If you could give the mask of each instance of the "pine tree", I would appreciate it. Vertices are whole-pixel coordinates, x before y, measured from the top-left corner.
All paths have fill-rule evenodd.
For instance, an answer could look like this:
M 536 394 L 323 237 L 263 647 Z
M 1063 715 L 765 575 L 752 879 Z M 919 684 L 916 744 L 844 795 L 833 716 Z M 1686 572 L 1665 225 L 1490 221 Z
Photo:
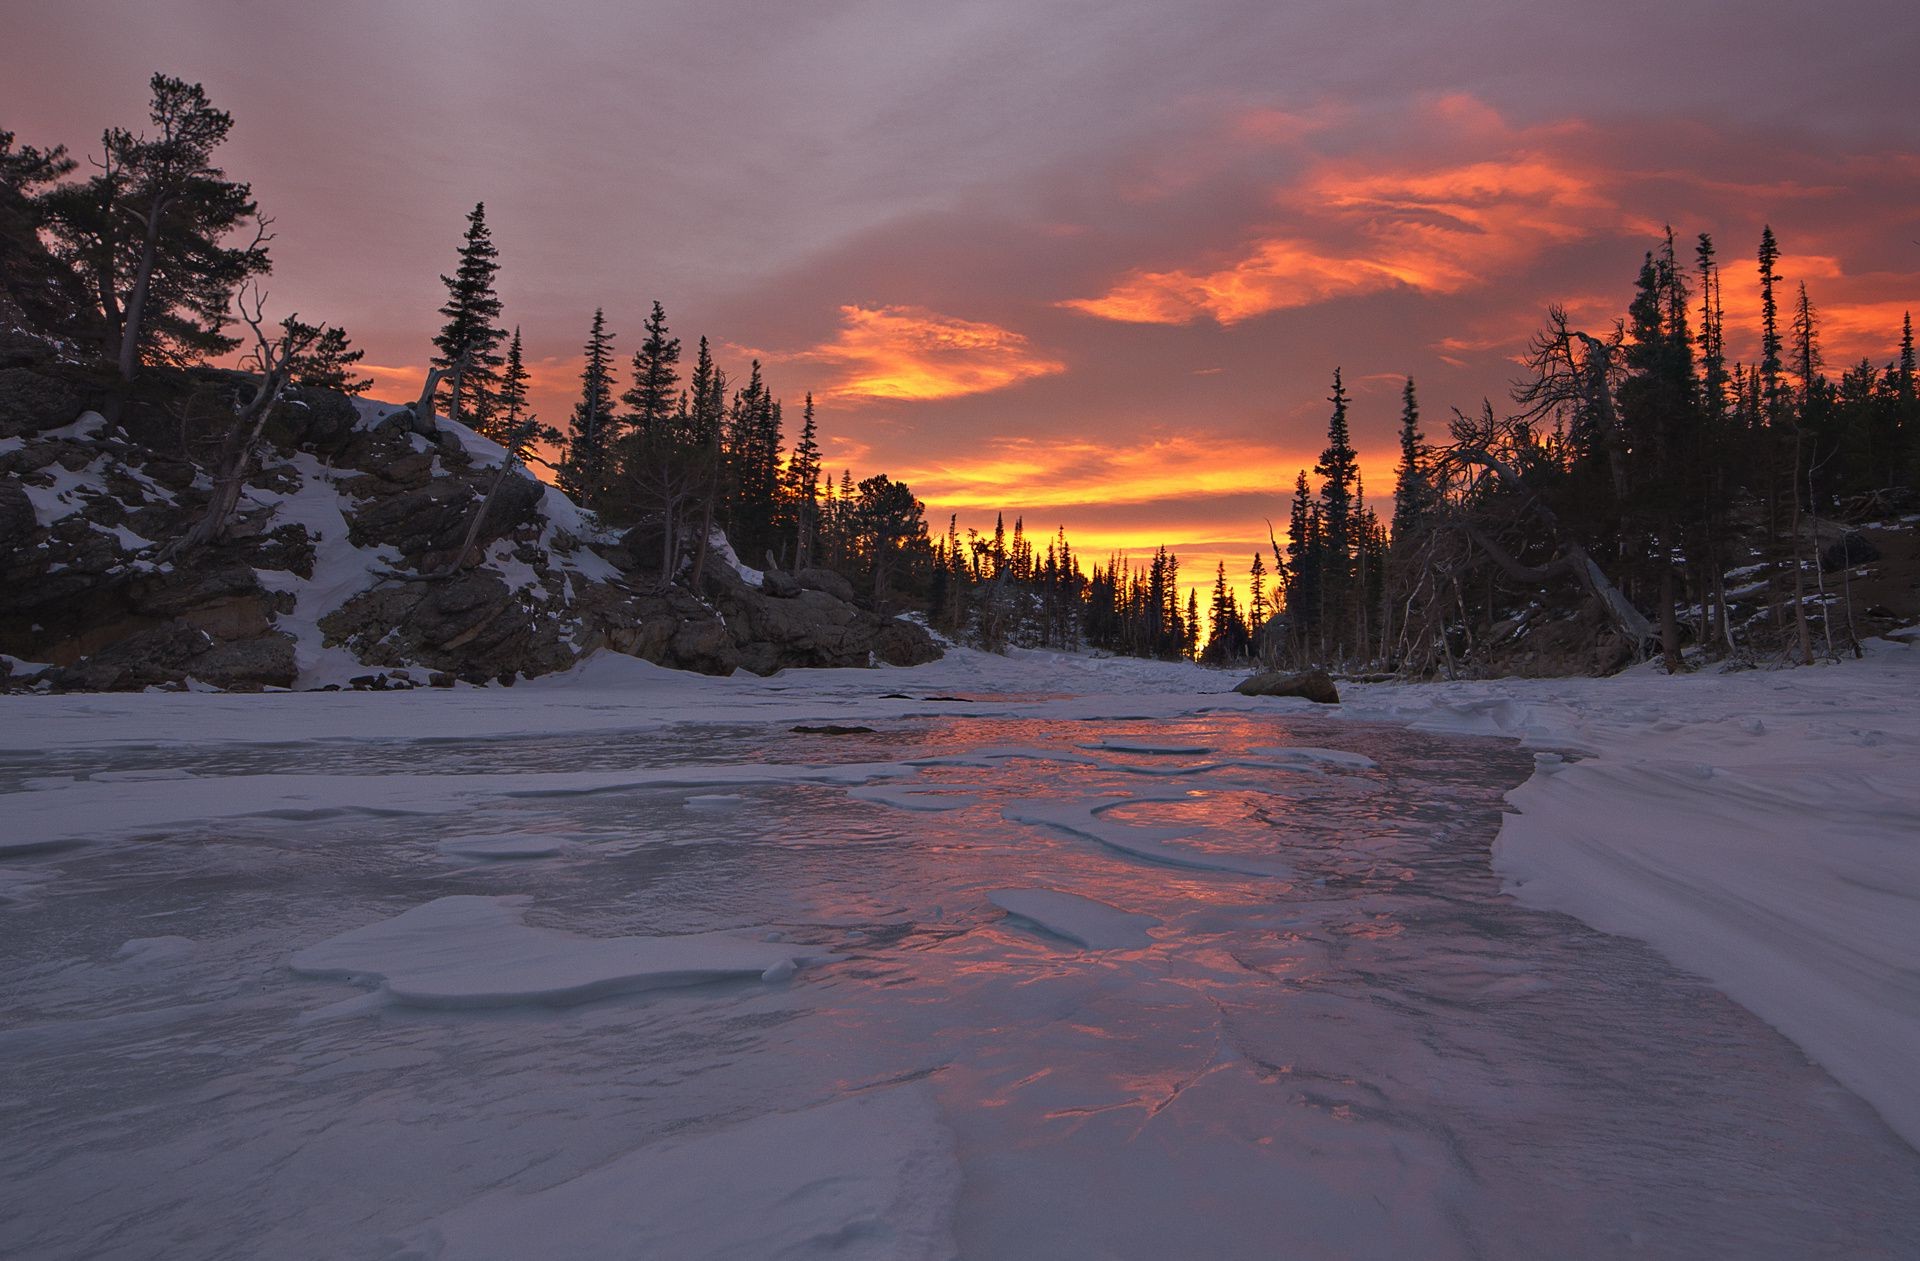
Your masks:
M 1762 391 L 1761 402 L 1764 414 L 1770 423 L 1777 422 L 1783 411 L 1780 381 L 1783 345 L 1779 329 L 1778 308 L 1775 292 L 1777 279 L 1776 266 L 1781 254 L 1770 226 L 1764 226 L 1758 254 L 1761 295 L 1762 342 L 1759 369 Z
M 792 503 L 795 528 L 795 568 L 804 568 L 813 564 L 813 551 L 818 522 L 819 484 L 821 469 L 813 395 L 810 391 L 805 395 L 802 430 L 788 465 L 789 497 Z M 949 536 L 957 547 L 957 520 L 950 524 Z
M 437 351 L 432 363 L 448 373 L 441 394 L 446 416 L 485 433 L 493 403 L 491 394 L 502 360 L 496 350 L 505 333 L 497 324 L 502 305 L 493 287 L 499 260 L 485 218 L 484 203 L 478 203 L 472 211 L 454 275 L 440 277 L 449 295 L 439 313 L 447 320 L 434 340 Z
M 566 456 L 559 471 L 562 487 L 579 502 L 590 507 L 600 506 L 610 486 L 616 422 L 613 412 L 613 335 L 606 330 L 603 309 L 596 308 L 584 350 L 585 360 L 581 376 L 582 394 L 571 415 Z
M 1430 483 L 1428 469 L 1430 452 L 1420 427 L 1420 416 L 1414 381 L 1410 376 L 1404 386 L 1400 438 L 1401 459 L 1397 471 L 1392 529 L 1394 539 L 1410 539 L 1425 522 L 1434 504 L 1435 495 Z
M 133 380 L 140 365 L 148 361 L 189 362 L 231 351 L 239 342 L 226 334 L 233 296 L 243 283 L 270 270 L 265 227 L 247 184 L 227 179 L 212 157 L 232 128 L 231 116 L 212 107 L 202 86 L 157 73 L 150 80 L 152 137 L 113 127 L 104 133 L 98 174 L 82 182 L 58 184 L 37 199 L 60 260 L 86 291 L 90 318 L 104 357 L 115 365 L 123 382 Z M 258 224 L 251 243 L 231 247 L 225 241 L 249 219 Z
M 1799 285 L 1791 328 L 1793 338 L 1795 375 L 1799 378 L 1803 410 L 1814 399 L 1817 378 L 1823 365 L 1823 358 L 1818 346 L 1817 315 L 1803 280 Z
M 677 369 L 681 346 L 679 339 L 669 337 L 662 304 L 656 300 L 643 326 L 644 340 L 632 359 L 632 384 L 621 398 L 628 411 L 623 424 L 633 430 L 643 445 L 660 437 L 674 415 L 679 375 Z
M 319 332 L 310 349 L 296 358 L 291 379 L 296 386 L 336 391 L 348 395 L 359 395 L 372 385 L 372 378 L 356 376 L 358 365 L 364 358 L 364 350 L 352 347 L 349 337 L 342 328 L 328 327 Z
M 1249 612 L 1250 630 L 1257 633 L 1259 629 L 1268 619 L 1270 611 L 1266 596 L 1266 571 L 1262 555 L 1256 551 L 1253 555 L 1249 573 Z
M 1716 425 L 1727 415 L 1729 388 L 1726 367 L 1719 269 L 1711 236 L 1703 231 L 1699 236 L 1696 251 L 1701 309 L 1697 341 L 1702 374 L 1703 406 L 1708 423 Z

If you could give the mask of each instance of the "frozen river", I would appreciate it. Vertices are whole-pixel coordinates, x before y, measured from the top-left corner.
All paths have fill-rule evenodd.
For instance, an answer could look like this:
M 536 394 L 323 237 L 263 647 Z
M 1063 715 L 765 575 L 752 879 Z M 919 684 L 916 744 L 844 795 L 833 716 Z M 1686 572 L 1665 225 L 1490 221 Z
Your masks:
M 17 748 L 1 756 L 0 801 L 42 810 L 38 847 L 0 857 L 0 1256 L 52 1257 L 669 1258 L 1911 1257 L 1920 1254 L 1920 1156 L 1779 1033 L 1646 946 L 1513 901 L 1488 863 L 1503 798 L 1534 766 L 1512 743 L 1281 713 L 1218 712 L 1135 719 L 949 701 L 950 717 L 856 715 L 872 732 L 796 733 L 785 718 L 478 738 L 280 739 Z M 106 817 L 117 801 L 151 824 L 97 835 L 44 822 Z

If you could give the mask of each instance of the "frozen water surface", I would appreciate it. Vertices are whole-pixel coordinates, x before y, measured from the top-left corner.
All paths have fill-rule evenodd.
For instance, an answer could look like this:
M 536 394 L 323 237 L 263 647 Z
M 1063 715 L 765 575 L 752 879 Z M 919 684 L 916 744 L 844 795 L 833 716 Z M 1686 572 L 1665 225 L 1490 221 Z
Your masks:
M 136 791 L 206 815 L 7 854 L 0 895 L 0 1254 L 11 1258 L 972 1257 L 1911 1257 L 1920 1254 L 1920 1155 L 1771 1027 L 1645 946 L 1506 897 L 1488 859 L 1505 793 L 1534 770 L 1534 756 L 1508 742 L 1255 711 L 1132 719 L 1097 706 L 1029 713 L 979 692 L 943 717 L 860 715 L 876 734 L 822 738 L 752 721 L 512 737 L 108 745 L 0 754 L 0 786 L 39 811 L 69 793 L 68 832 Z M 201 786 L 241 802 L 288 776 L 312 776 L 310 808 L 227 814 Z M 426 803 L 401 780 L 425 776 L 456 787 Z

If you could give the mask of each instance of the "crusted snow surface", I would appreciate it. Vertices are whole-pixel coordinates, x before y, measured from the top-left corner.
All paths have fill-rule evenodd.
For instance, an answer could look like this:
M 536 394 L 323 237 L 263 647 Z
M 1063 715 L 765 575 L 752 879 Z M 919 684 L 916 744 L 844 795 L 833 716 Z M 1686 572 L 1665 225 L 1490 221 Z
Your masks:
M 1143 948 L 1150 943 L 1148 930 L 1160 923 L 1152 916 L 1128 912 L 1095 899 L 1050 889 L 1028 888 L 991 891 L 988 899 L 1014 919 L 1075 944 L 1094 950 Z
M 526 925 L 522 920 L 525 898 L 449 896 L 418 906 L 391 919 L 349 931 L 294 953 L 288 964 L 297 975 L 316 978 L 375 979 L 383 983 L 380 991 L 398 1003 L 422 1007 L 471 1008 L 577 1003 L 618 994 L 748 977 L 822 957 L 821 953 L 718 933 L 600 939 Z
M 7 855 L 0 877 L 0 1106 L 31 1143 L 0 1145 L 0 1253 L 9 1257 L 346 1256 L 1547 1257 L 1920 1256 L 1920 1153 L 1907 1140 L 1914 874 L 1914 649 L 1877 644 L 1864 662 L 1772 673 L 1349 688 L 1339 710 L 1230 694 L 1231 677 L 1196 667 L 1042 652 L 956 653 L 926 667 L 705 679 L 610 656 L 508 691 L 0 697 L 0 836 L 46 847 Z M 710 974 L 724 951 L 727 982 L 657 987 L 662 975 Z M 855 742 L 791 729 L 833 724 L 876 728 Z
M 523 1261 L 534 1256 L 578 1259 L 657 1258 L 685 1261 L 833 1258 L 843 1261 L 947 1261 L 957 1255 L 948 1222 L 959 1192 L 959 1171 L 948 1132 L 927 1086 L 911 1084 L 873 1090 L 809 1107 L 785 1110 L 641 1148 L 580 1176 L 531 1193 L 512 1190 L 484 1193 L 395 1244 L 386 1261 Z M 716 1198 L 728 1206 L 724 1215 L 713 1212 Z
M 1648 665 L 1605 680 L 1517 680 L 1419 687 L 1355 687 L 1348 691 L 1347 714 L 1403 722 L 1422 730 L 1512 735 L 1532 748 L 1579 753 L 1570 764 L 1555 758 L 1507 797 L 1514 809 L 1495 846 L 1496 867 L 1521 899 L 1654 944 L 1677 964 L 1704 975 L 1790 1037 L 1844 1083 L 1872 1102 L 1909 1142 L 1920 1147 L 1920 1094 L 1912 1067 L 1920 1061 L 1920 781 L 1913 758 L 1920 739 L 1920 650 L 1892 639 L 1869 640 L 1866 660 L 1822 667 L 1669 677 Z

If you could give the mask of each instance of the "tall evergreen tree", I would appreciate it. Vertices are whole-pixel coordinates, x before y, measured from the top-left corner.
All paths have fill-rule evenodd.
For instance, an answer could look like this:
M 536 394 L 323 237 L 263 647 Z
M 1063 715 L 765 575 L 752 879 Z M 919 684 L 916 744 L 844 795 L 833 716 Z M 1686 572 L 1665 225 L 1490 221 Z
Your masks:
M 454 276 L 441 276 L 449 297 L 439 311 L 446 321 L 433 343 L 437 349 L 432 363 L 448 373 L 440 395 L 448 418 L 485 430 L 493 404 L 492 393 L 502 361 L 497 349 L 506 334 L 497 324 L 502 305 L 493 287 L 499 260 L 485 217 L 484 203 L 478 203 L 467 217 L 468 225 Z
M 1403 391 L 1403 408 L 1399 438 L 1401 457 L 1397 471 L 1392 528 L 1394 539 L 1411 538 L 1431 512 L 1435 496 L 1427 468 L 1431 454 L 1420 427 L 1420 415 L 1413 378 L 1409 377 Z
M 795 533 L 794 563 L 797 569 L 812 565 L 814 542 L 818 526 L 818 503 L 821 468 L 813 395 L 810 391 L 805 395 L 802 429 L 787 467 L 789 500 L 792 504 Z
M 674 413 L 679 380 L 677 368 L 681 347 L 679 338 L 669 337 L 662 304 L 656 300 L 643 327 L 644 340 L 632 359 L 632 385 L 621 398 L 628 411 L 623 423 L 633 429 L 643 444 L 655 440 L 670 423 Z
M 598 508 L 610 487 L 616 423 L 613 410 L 613 335 L 606 329 L 603 309 L 596 308 L 583 352 L 585 357 L 581 377 L 582 395 L 571 416 L 566 455 L 560 469 L 561 486 L 580 503 Z
M 1769 224 L 1763 230 L 1757 258 L 1761 285 L 1761 358 L 1758 367 L 1762 391 L 1761 406 L 1769 422 L 1778 422 L 1783 412 L 1783 400 L 1780 382 L 1783 346 L 1775 288 L 1778 278 L 1776 268 L 1781 253 Z
M 1725 352 L 1719 269 L 1710 233 L 1701 232 L 1696 251 L 1700 304 L 1700 326 L 1697 339 L 1702 377 L 1702 401 L 1707 422 L 1717 425 L 1727 414 L 1729 403 L 1729 388 Z

